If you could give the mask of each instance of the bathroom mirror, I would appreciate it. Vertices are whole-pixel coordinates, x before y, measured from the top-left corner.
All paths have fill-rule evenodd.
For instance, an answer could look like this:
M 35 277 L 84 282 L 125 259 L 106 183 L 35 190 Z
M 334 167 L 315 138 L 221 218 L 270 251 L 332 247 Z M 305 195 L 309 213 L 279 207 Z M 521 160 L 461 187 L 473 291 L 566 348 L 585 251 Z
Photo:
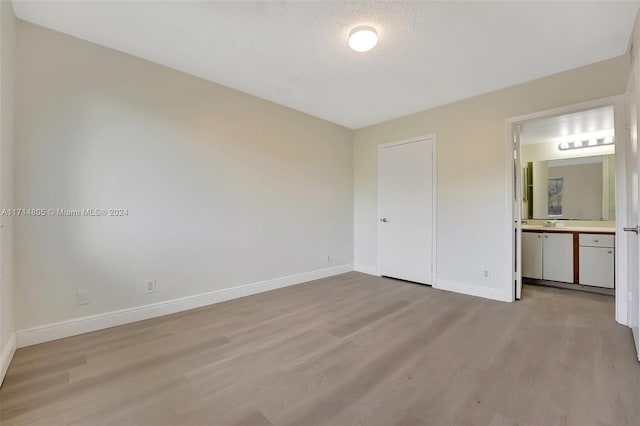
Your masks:
M 523 217 L 528 219 L 581 220 L 597 221 L 602 220 L 615 220 L 615 155 L 607 155 L 569 158 L 544 161 L 533 161 L 523 164 Z

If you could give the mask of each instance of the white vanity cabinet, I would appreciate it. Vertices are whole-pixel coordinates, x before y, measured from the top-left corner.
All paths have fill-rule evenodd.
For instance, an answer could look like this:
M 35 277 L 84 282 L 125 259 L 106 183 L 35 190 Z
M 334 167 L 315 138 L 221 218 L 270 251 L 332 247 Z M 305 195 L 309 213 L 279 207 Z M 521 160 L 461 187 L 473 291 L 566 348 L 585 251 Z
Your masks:
M 543 279 L 545 280 L 574 283 L 574 262 L 573 233 L 543 233 Z
M 543 273 L 543 252 L 542 233 L 526 232 L 522 232 L 522 276 L 535 279 L 542 279 Z
M 573 237 L 573 233 L 565 233 L 551 232 L 547 233 L 535 232 L 522 232 L 522 276 L 528 278 L 574 283 Z
M 585 285 L 607 288 L 614 288 L 614 284 L 615 274 L 614 275 L 615 262 L 614 235 L 586 234 L 580 234 L 579 239 L 579 283 Z
M 615 289 L 615 233 L 597 230 L 585 232 L 581 229 L 570 229 L 553 231 L 522 231 L 522 277 L 526 278 L 576 284 L 606 288 Z

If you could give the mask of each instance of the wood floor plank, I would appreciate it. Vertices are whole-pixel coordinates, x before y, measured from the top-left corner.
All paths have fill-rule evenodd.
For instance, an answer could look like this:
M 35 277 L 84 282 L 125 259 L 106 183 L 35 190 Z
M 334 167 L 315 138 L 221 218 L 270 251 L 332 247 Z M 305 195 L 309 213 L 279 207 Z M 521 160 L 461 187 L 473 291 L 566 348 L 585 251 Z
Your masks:
M 436 290 L 429 287 L 354 272 L 172 315 L 17 350 L 0 393 L 0 424 L 49 426 L 206 425 L 241 426 L 331 425 L 404 426 L 445 425 L 640 426 L 640 364 L 636 359 L 629 329 L 615 323 L 613 297 L 530 286 L 524 288 L 522 301 L 509 304 Z

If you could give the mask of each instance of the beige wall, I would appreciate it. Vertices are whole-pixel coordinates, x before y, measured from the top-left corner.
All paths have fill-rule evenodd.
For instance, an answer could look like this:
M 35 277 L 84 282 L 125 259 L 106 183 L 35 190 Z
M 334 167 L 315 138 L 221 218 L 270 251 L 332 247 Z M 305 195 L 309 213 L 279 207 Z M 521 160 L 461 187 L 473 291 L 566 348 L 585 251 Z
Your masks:
M 563 178 L 563 217 L 573 219 L 597 220 L 602 218 L 603 210 L 603 163 L 596 163 L 594 164 L 586 164 L 555 167 L 549 167 L 548 172 L 548 178 Z M 549 188 L 543 187 L 543 192 Z
M 616 174 L 615 161 L 615 155 L 610 155 L 603 157 L 603 180 L 602 217 L 606 220 L 615 220 L 616 216 L 616 185 L 615 178 Z
M 13 158 L 14 132 L 14 88 L 15 66 L 15 28 L 16 20 L 12 9 L 11 2 L 0 1 L 0 209 L 5 209 L 13 207 Z M 9 343 L 15 331 L 14 316 L 13 246 L 13 219 L 9 217 L 0 217 L 3 226 L 0 230 L 0 382 L 2 381 L 3 371 L 3 355 L 8 355 Z
M 510 241 L 506 232 L 510 219 L 510 196 L 507 192 L 510 166 L 505 144 L 505 118 L 511 117 L 608 96 L 623 93 L 629 70 L 627 57 L 620 57 L 476 97 L 357 130 L 354 143 L 355 206 L 355 263 L 360 268 L 371 270 L 377 268 L 377 146 L 382 143 L 433 133 L 437 135 L 437 279 L 448 287 L 472 289 L 475 293 L 500 297 L 511 284 Z M 489 278 L 482 277 L 484 269 L 492 271 Z
M 16 224 L 16 265 L 19 329 L 197 294 L 352 263 L 353 249 L 353 177 L 352 134 L 350 130 L 239 92 L 146 61 L 20 21 L 18 25 L 18 80 L 16 174 L 16 204 L 24 208 L 128 208 L 129 217 L 21 217 Z M 89 290 L 90 305 L 79 306 L 76 302 L 77 289 Z M 144 281 L 155 277 L 158 293 L 145 295 Z
M 557 142 L 543 142 L 545 143 L 540 143 L 524 145 L 521 148 L 521 156 L 523 162 L 536 161 L 543 161 L 563 159 L 611 155 L 615 154 L 615 145 L 591 147 L 588 149 L 583 149 L 560 151 Z

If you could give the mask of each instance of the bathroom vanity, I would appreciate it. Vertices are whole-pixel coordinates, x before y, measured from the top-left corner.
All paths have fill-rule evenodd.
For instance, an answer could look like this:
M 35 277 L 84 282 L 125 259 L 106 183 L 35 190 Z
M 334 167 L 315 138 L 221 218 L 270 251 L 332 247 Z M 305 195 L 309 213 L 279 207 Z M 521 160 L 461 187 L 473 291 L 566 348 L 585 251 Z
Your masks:
M 606 288 L 615 288 L 615 228 L 597 227 L 564 227 L 558 228 L 533 225 L 522 225 L 522 277 Z

